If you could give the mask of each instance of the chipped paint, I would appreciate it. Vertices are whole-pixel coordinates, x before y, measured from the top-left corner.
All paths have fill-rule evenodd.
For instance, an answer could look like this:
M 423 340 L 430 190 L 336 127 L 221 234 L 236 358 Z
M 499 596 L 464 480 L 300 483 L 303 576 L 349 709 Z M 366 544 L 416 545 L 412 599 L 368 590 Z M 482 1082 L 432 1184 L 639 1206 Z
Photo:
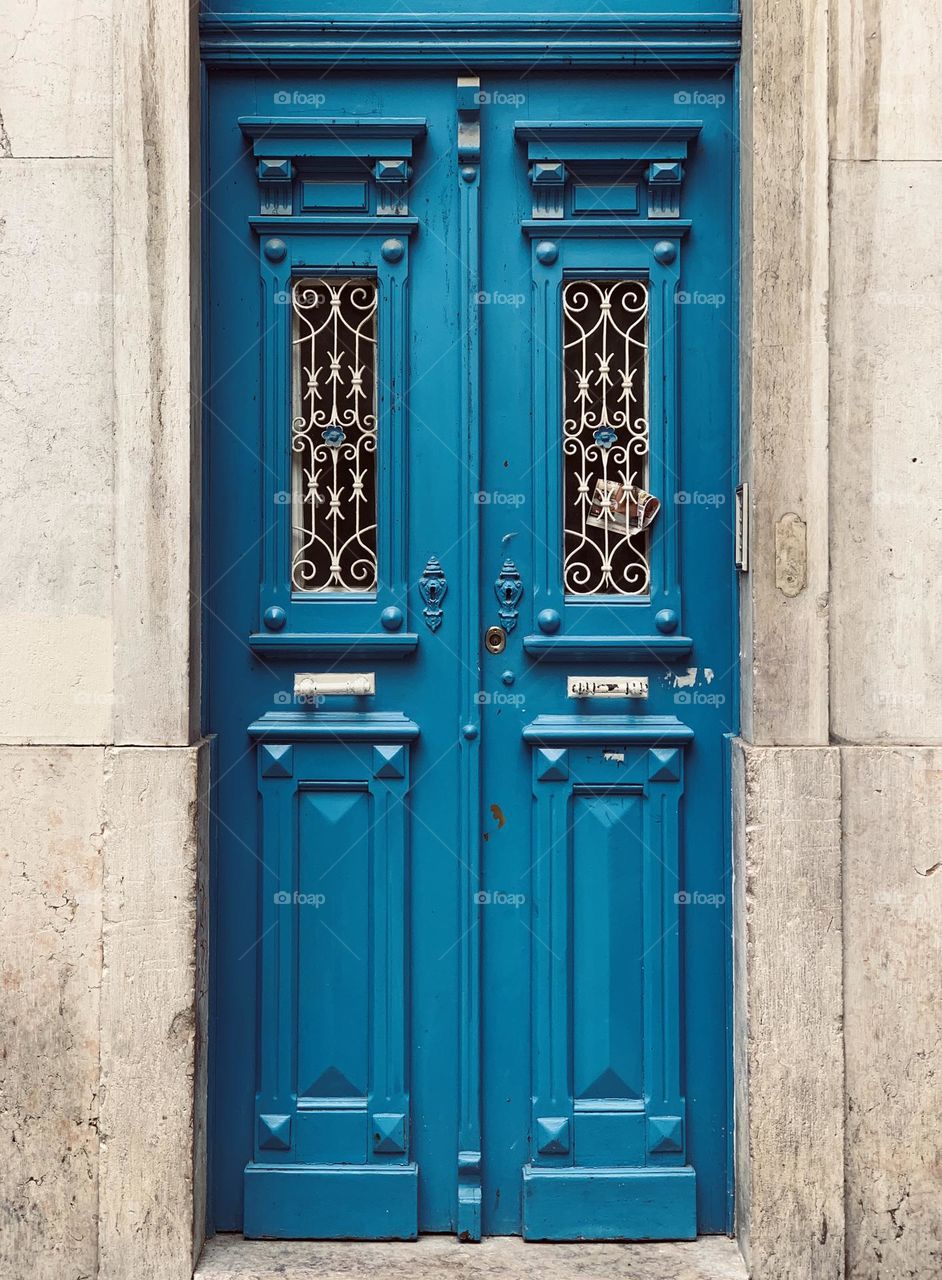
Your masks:
M 624 763 L 625 755 L 624 751 L 610 750 L 605 750 L 602 755 L 603 761 L 609 762 Z
M 673 680 L 673 684 L 675 688 L 691 688 L 695 686 L 697 679 L 698 671 L 698 667 L 687 667 L 685 676 L 674 675 Z

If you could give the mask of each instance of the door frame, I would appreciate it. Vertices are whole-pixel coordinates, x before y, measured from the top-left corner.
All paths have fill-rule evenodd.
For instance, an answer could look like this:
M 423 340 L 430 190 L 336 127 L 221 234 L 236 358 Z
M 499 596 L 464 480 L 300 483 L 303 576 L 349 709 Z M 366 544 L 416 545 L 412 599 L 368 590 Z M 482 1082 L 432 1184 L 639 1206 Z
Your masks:
M 813 819 L 800 816 L 808 770 L 827 769 L 829 796 L 840 798 L 827 736 L 827 627 L 818 601 L 827 588 L 827 485 L 828 93 L 827 12 L 809 0 L 788 9 L 746 4 L 740 73 L 742 142 L 740 422 L 743 477 L 750 481 L 753 506 L 752 566 L 741 590 L 742 740 L 734 746 L 734 969 L 737 1233 L 746 1255 L 809 1258 L 821 1273 L 839 1274 L 843 1247 L 843 1080 L 840 1032 L 841 962 L 839 928 L 826 946 L 819 916 L 840 922 L 839 840 L 816 847 L 816 856 L 839 874 L 815 880 L 815 911 L 785 935 L 775 927 L 775 908 L 790 900 L 798 852 L 813 845 Z M 130 700 L 141 691 L 129 654 L 158 653 L 162 688 L 150 710 L 163 742 L 196 749 L 200 732 L 200 575 L 201 487 L 200 137 L 205 97 L 194 8 L 174 0 L 155 25 L 144 0 L 132 0 L 115 19 L 114 285 L 121 325 L 115 356 L 118 545 L 126 579 L 132 567 L 142 584 L 116 608 L 117 648 L 125 657 L 121 694 Z M 164 1146 L 146 1165 L 146 1190 L 163 1203 L 176 1205 L 180 1255 L 200 1252 L 206 1184 L 206 998 L 209 959 L 199 945 L 192 962 L 191 1070 L 181 1073 L 168 1104 L 175 1117 Z M 805 589 L 786 597 L 775 584 L 776 525 L 785 513 L 796 513 L 804 529 Z M 780 1153 L 770 1134 L 799 1146 L 809 1126 L 818 1136 L 818 1160 L 801 1196 L 807 1219 L 783 1193 Z M 165 544 L 138 545 L 134 512 L 147 503 L 164 511 Z M 770 827 L 778 816 L 792 824 L 792 854 L 746 828 L 757 809 Z M 194 914 L 203 909 L 209 846 L 206 821 L 193 821 L 200 868 L 193 878 Z M 811 676 L 798 687 L 781 677 L 781 653 L 803 652 Z M 785 1036 L 805 1047 L 784 1085 L 776 1059 Z M 752 1015 L 763 1004 L 796 1008 L 786 1027 L 771 1027 Z M 142 1082 L 127 1078 L 129 1124 Z M 806 978 L 804 955 L 819 947 L 815 981 Z M 190 866 L 194 850 L 188 841 L 175 871 Z M 179 1011 L 154 1009 L 160 1026 Z M 810 1232 L 825 1212 L 827 1232 Z M 180 796 L 188 815 L 195 797 Z

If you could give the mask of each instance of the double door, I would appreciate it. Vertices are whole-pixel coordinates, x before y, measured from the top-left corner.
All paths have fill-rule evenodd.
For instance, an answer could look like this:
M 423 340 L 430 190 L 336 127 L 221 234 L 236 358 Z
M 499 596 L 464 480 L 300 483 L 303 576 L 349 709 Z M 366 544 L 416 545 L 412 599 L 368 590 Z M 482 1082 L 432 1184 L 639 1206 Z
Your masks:
M 210 87 L 207 246 L 207 727 L 216 737 L 211 1185 L 215 1226 L 254 1236 L 408 1238 L 421 1231 L 523 1235 L 530 1239 L 679 1238 L 729 1226 L 729 968 L 726 737 L 734 729 L 732 387 L 734 348 L 731 150 L 725 108 L 678 105 L 675 80 L 585 73 L 510 77 L 334 73 L 309 77 L 218 76 Z

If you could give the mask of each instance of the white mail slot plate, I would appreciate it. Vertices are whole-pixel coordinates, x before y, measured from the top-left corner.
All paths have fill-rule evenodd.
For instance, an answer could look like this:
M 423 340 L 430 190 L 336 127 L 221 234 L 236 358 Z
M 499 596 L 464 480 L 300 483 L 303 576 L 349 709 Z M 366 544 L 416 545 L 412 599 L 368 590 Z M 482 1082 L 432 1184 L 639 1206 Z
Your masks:
M 575 699 L 598 698 L 626 698 L 643 699 L 648 697 L 648 676 L 567 676 L 567 697 Z
M 373 696 L 375 692 L 375 673 L 346 673 L 330 672 L 328 673 L 296 673 L 294 684 L 295 697 L 301 699 L 314 699 L 330 696 Z

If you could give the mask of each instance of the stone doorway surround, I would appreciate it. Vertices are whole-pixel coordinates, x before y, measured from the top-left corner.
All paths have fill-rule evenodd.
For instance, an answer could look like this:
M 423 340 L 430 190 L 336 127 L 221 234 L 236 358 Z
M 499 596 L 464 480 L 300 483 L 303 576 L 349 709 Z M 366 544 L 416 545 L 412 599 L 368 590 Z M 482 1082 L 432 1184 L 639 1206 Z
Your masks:
M 929 516 L 942 483 L 938 428 L 939 278 L 935 212 L 942 202 L 942 116 L 937 93 L 942 21 L 933 0 L 872 0 L 863 20 L 856 0 L 748 0 L 742 65 L 741 466 L 753 499 L 752 571 L 742 580 L 742 737 L 732 745 L 736 1238 L 754 1280 L 889 1280 L 941 1274 L 934 1078 L 942 1071 L 942 1021 L 937 990 L 942 914 L 938 813 L 942 807 L 942 678 L 932 650 L 939 533 Z M 13 417 L 34 441 L 48 438 L 27 391 L 46 372 L 37 353 L 70 310 L 56 301 L 64 261 L 83 297 L 104 298 L 76 353 L 61 334 L 60 361 L 85 396 L 66 478 L 51 471 L 45 510 L 76 487 L 110 494 L 110 506 L 80 508 L 81 574 L 66 565 L 36 584 L 34 545 L 6 556 L 11 601 L 26 582 L 32 616 L 9 607 L 4 634 L 15 680 L 3 708 L 4 902 L 17 912 L 6 934 L 2 1020 L 16 1027 L 0 1081 L 14 1136 L 1 1177 L 7 1213 L 0 1267 L 9 1277 L 190 1280 L 204 1246 L 210 744 L 200 740 L 200 78 L 195 5 L 185 0 L 97 1 L 90 19 L 46 6 L 43 21 L 15 41 L 0 146 L 9 262 Z M 642 1280 L 675 1246 L 571 1246 L 570 1273 L 589 1277 L 599 1256 L 611 1277 Z M 487 1258 L 508 1278 L 515 1250 L 550 1248 L 490 1242 L 460 1254 L 427 1242 L 398 1248 L 442 1252 L 441 1274 L 476 1275 Z M 296 1246 L 208 1242 L 198 1275 L 219 1280 L 244 1250 L 257 1249 L 256 1275 Z M 698 1241 L 672 1274 L 711 1277 L 736 1264 L 731 1241 Z M 329 1246 L 319 1254 L 328 1271 L 341 1256 L 356 1269 L 372 1246 Z M 10 466 L 12 504 L 29 488 Z M 38 286 L 24 308 L 23 262 Z

